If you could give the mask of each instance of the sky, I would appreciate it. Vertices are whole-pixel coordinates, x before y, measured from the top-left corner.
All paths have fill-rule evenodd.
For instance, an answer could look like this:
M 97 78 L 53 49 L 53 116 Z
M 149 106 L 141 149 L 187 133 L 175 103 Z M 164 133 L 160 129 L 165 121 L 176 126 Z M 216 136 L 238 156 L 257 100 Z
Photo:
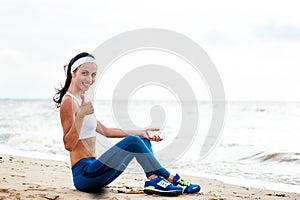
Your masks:
M 53 89 L 65 81 L 63 66 L 76 54 L 83 51 L 91 52 L 101 44 L 115 35 L 131 30 L 143 28 L 160 28 L 175 31 L 188 37 L 200 45 L 206 52 L 214 63 L 222 80 L 227 101 L 300 101 L 300 55 L 300 22 L 299 1 L 254 0 L 250 1 L 229 0 L 225 1 L 159 0 L 148 1 L 144 0 L 113 0 L 109 1 L 89 0 L 84 1 L 48 0 L 41 1 L 35 0 L 0 0 L 0 6 L 0 71 L 2 76 L 0 80 L 0 98 L 34 98 L 51 99 L 56 91 Z M 125 72 L 119 69 L 123 66 L 116 64 L 101 82 L 106 88 L 97 93 L 96 98 L 107 99 L 113 90 L 113 86 L 122 76 Z M 130 65 L 142 64 L 143 59 L 137 55 L 119 63 L 134 62 Z M 192 74 L 187 76 L 194 90 L 197 90 L 197 80 Z M 205 89 L 197 93 L 197 98 L 206 100 L 210 95 L 200 95 Z M 155 62 L 160 63 L 158 54 Z M 203 80 L 198 78 L 203 85 Z M 148 90 L 153 93 L 153 88 Z M 144 96 L 142 91 L 139 96 Z

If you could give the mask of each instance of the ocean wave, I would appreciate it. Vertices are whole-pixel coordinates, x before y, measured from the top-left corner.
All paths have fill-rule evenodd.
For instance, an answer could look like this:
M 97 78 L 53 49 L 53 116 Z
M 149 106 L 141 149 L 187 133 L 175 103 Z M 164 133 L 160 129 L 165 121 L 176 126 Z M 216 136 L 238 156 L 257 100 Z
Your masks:
M 15 136 L 17 135 L 14 133 L 0 133 L 0 143 L 5 143 L 9 141 L 9 140 Z
M 280 152 L 272 153 L 260 152 L 255 154 L 241 158 L 240 160 L 257 160 L 260 162 L 271 162 L 288 163 L 295 163 L 300 164 L 300 153 L 294 152 Z

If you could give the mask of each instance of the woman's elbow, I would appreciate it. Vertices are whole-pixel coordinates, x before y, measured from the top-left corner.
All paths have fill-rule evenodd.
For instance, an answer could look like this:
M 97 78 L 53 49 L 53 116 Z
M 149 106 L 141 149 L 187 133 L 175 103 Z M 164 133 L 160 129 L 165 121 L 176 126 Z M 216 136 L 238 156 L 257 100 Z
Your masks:
M 101 134 L 104 136 L 108 138 L 113 137 L 110 131 L 103 131 Z
M 75 146 L 75 145 L 69 142 L 64 138 L 64 146 L 66 150 L 70 152 L 73 151 L 73 150 Z
M 99 132 L 100 134 L 106 137 L 110 137 L 109 136 L 108 132 L 104 131 Z
M 68 145 L 65 144 L 64 146 L 66 150 L 70 152 L 73 151 L 74 148 L 72 146 Z

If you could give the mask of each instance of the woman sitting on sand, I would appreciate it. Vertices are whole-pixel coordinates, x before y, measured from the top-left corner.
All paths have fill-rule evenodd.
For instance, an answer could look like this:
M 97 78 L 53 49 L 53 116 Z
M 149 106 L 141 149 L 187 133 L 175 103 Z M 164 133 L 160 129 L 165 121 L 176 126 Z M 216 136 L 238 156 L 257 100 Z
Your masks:
M 77 189 L 86 192 L 94 192 L 107 185 L 117 178 L 125 169 L 131 160 L 135 157 L 145 172 L 147 179 L 144 186 L 144 192 L 147 194 L 172 195 L 178 195 L 182 193 L 196 193 L 200 191 L 199 185 L 189 183 L 180 178 L 179 174 L 173 175 L 162 167 L 153 154 L 150 141 L 161 141 L 162 139 L 158 136 L 148 137 L 147 130 L 135 131 L 123 130 L 115 128 L 107 128 L 95 118 L 93 104 L 90 102 L 85 102 L 84 95 L 85 93 L 95 81 L 97 69 L 95 58 L 90 54 L 84 52 L 75 56 L 68 64 L 66 71 L 67 76 L 64 87 L 58 89 L 53 99 L 57 108 L 60 108 L 60 116 L 64 134 L 63 139 L 65 147 L 70 153 L 70 157 L 74 184 Z M 125 137 L 119 142 L 97 158 L 95 153 L 96 133 L 101 134 L 106 137 L 117 138 Z M 160 129 L 147 129 L 154 131 Z

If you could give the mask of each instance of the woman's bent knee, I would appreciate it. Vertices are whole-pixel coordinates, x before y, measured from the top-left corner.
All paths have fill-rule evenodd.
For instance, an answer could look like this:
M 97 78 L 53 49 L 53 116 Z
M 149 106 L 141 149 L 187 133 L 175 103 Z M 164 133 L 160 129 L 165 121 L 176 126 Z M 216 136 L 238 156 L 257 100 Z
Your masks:
M 130 136 L 126 136 L 124 140 L 127 140 L 129 142 L 142 142 L 141 138 L 139 136 L 133 135 L 128 135 Z

